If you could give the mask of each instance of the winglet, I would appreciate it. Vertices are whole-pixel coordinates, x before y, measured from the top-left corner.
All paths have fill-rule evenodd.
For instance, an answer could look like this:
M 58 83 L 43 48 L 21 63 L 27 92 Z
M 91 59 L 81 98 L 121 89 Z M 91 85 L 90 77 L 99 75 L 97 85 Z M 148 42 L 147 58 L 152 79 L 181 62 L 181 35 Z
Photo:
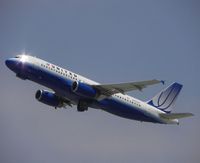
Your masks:
M 165 85 L 165 80 L 161 80 L 160 82 L 164 85 Z

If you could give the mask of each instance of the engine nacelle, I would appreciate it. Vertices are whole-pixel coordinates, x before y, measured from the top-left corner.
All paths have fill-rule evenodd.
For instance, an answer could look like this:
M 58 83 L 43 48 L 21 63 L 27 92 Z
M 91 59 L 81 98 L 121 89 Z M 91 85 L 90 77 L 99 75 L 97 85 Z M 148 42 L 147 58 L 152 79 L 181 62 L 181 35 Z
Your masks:
M 59 98 L 59 97 L 55 95 L 56 94 L 45 90 L 38 90 L 35 95 L 35 98 L 39 101 L 47 105 L 52 106 L 56 108 L 59 107 L 63 107 L 63 103 Z
M 84 97 L 89 98 L 94 98 L 98 96 L 98 94 L 97 90 L 94 89 L 94 88 L 87 84 L 80 82 L 75 81 L 74 83 L 73 81 L 72 87 L 72 91 L 77 94 Z

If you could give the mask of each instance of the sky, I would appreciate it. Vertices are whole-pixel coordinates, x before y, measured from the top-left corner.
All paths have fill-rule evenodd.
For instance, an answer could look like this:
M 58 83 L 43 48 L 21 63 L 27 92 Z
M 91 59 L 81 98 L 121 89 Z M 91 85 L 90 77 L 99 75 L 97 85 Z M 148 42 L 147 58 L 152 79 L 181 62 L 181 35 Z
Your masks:
M 200 91 L 199 87 L 200 79 L 199 73 L 200 69 L 200 14 L 199 10 L 200 4 L 199 0 L 67 0 L 0 0 L 0 90 L 0 162 L 5 163 L 60 163 L 69 162 L 80 163 L 84 162 L 109 163 L 130 163 L 134 162 L 141 163 L 164 163 L 173 162 L 180 163 L 185 162 L 196 163 L 200 162 L 200 138 L 200 107 Z M 23 51 L 102 83 L 114 83 L 156 79 L 165 80 L 167 85 L 175 81 L 182 83 L 184 87 L 176 103 L 174 112 L 192 112 L 196 116 L 180 120 L 180 125 L 165 125 L 133 121 L 121 118 L 102 111 L 89 108 L 88 112 L 78 113 L 75 108 L 56 110 L 35 100 L 35 92 L 39 89 L 44 89 L 44 87 L 35 83 L 18 79 L 5 65 L 5 60 L 18 54 Z M 129 94 L 145 102 L 166 86 L 157 85 L 149 87 L 142 92 L 134 91 Z

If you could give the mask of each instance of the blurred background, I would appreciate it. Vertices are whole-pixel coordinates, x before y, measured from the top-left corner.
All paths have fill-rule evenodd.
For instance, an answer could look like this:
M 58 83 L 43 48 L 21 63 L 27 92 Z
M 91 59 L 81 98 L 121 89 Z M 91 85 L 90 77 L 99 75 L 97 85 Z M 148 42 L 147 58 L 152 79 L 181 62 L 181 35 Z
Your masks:
M 200 91 L 199 87 L 200 79 L 200 61 L 200 2 L 196 0 L 171 0 L 167 1 L 161 0 L 60 0 L 0 0 L 0 92 L 0 163 L 36 163 L 93 162 L 100 163 L 104 162 L 127 163 L 135 162 L 140 163 L 164 163 L 173 162 L 180 163 L 185 162 L 196 163 L 200 162 L 200 140 L 200 121 L 199 117 L 200 109 Z M 36 101 L 34 97 L 36 90 L 44 88 L 38 84 L 16 78 L 14 73 L 7 68 L 4 63 L 7 58 L 15 56 L 23 51 L 78 73 L 102 83 L 113 83 L 146 80 L 155 78 L 165 80 L 167 85 L 175 81 L 182 83 L 184 87 L 176 103 L 175 112 L 192 112 L 196 116 L 181 120 L 179 126 L 144 123 L 123 119 L 99 110 L 88 109 L 88 112 L 78 113 L 75 108 L 57 110 Z M 145 101 L 149 99 L 166 86 L 158 85 L 149 87 L 142 92 L 135 91 L 128 94 Z

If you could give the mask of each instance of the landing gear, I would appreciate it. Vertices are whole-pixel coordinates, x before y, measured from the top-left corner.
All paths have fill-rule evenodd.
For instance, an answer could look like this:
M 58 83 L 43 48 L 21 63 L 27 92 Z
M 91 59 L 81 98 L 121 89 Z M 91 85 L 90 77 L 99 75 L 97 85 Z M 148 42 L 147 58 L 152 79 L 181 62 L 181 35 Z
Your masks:
M 85 100 L 80 100 L 77 106 L 77 111 L 79 112 L 83 112 L 87 110 L 88 110 L 88 102 L 84 101 Z

